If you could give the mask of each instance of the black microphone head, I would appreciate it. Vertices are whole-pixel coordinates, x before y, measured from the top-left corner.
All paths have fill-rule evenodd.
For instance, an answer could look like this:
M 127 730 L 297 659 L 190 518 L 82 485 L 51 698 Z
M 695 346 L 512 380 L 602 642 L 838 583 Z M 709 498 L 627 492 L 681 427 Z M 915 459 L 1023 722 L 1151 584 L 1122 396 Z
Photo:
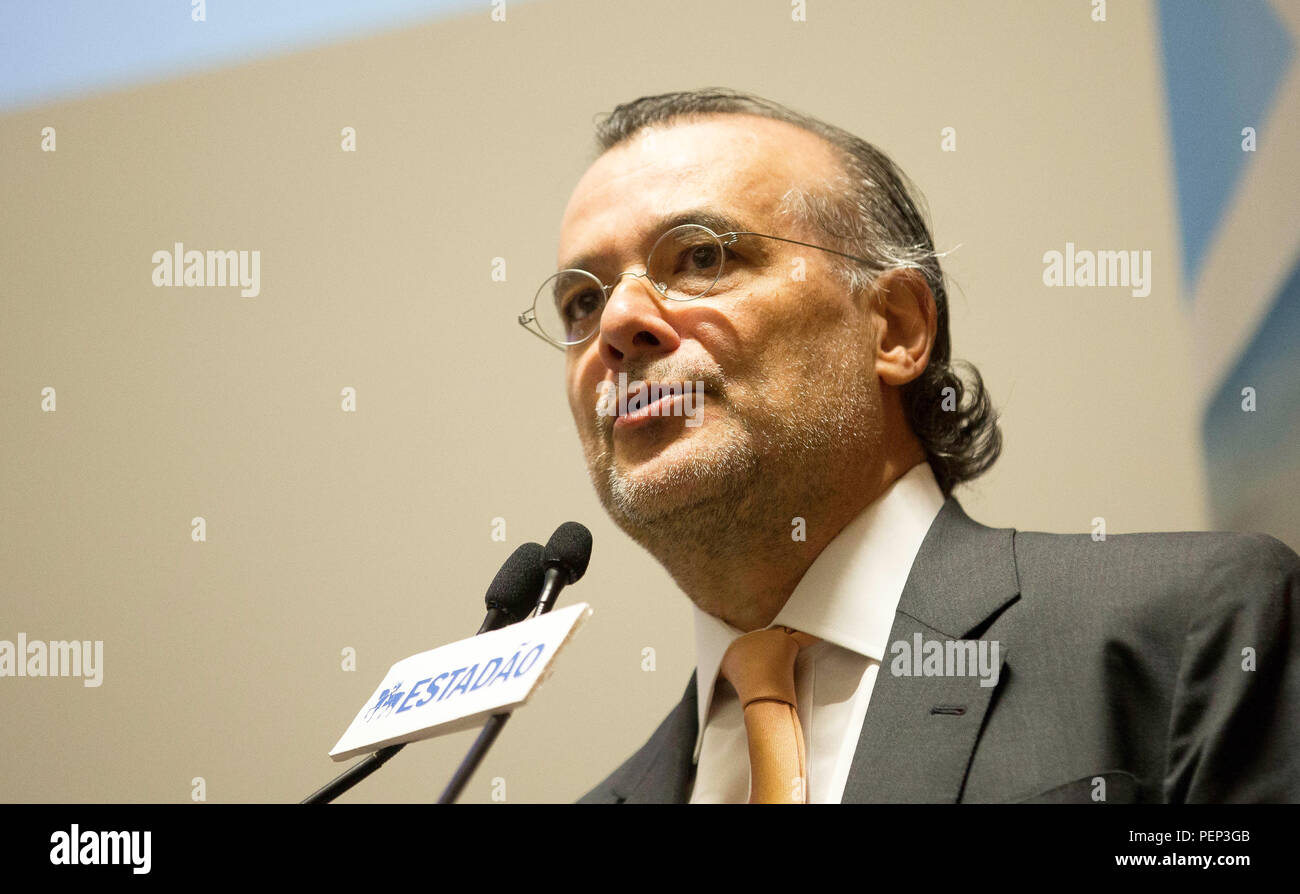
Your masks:
M 592 550 L 592 536 L 589 530 L 580 523 L 569 521 L 559 526 L 552 535 L 545 548 L 542 563 L 544 567 L 561 567 L 568 573 L 568 584 L 574 583 L 584 575 L 589 562 Z
M 521 619 L 531 612 L 537 604 L 544 582 L 543 547 L 534 541 L 519 546 L 504 563 L 494 578 L 486 594 L 485 603 L 489 610 L 495 608 L 505 612 L 513 620 Z

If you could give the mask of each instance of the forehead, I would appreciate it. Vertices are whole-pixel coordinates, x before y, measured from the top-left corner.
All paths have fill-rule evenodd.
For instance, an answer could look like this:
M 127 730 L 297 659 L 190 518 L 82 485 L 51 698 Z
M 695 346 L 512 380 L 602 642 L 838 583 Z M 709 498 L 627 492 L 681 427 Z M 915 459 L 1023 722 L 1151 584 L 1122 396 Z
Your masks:
M 750 115 L 728 114 L 695 119 L 681 119 L 644 129 L 599 157 L 581 178 L 570 199 L 562 219 L 559 249 L 560 266 L 566 266 L 566 259 L 615 251 L 618 244 L 628 245 L 658 236 L 648 231 L 654 221 L 673 216 L 677 212 L 707 209 L 727 215 L 760 232 L 779 215 L 784 197 L 791 188 L 817 185 L 836 171 L 835 150 L 821 137 L 785 122 Z

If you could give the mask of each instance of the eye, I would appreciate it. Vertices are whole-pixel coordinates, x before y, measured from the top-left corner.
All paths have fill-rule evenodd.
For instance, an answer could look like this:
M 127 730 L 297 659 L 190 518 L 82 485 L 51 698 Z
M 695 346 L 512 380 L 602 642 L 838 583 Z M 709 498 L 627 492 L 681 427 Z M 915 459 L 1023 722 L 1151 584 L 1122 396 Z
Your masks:
M 599 311 L 603 302 L 603 293 L 593 287 L 566 296 L 560 303 L 560 310 L 562 318 L 568 323 L 576 323 Z
M 684 251 L 684 262 L 687 269 L 695 271 L 710 271 L 716 269 L 721 261 L 721 248 L 715 243 L 693 245 Z

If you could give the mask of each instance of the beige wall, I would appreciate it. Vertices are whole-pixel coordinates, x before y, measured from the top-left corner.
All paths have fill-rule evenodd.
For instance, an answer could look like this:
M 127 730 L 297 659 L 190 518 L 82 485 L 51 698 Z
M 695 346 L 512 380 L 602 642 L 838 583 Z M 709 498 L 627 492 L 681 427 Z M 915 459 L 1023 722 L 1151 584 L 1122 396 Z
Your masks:
M 929 198 L 939 247 L 949 249 L 955 352 L 980 365 L 1004 414 L 1006 453 L 988 477 L 959 493 L 972 515 L 990 524 L 1079 532 L 1103 515 L 1111 532 L 1205 526 L 1187 326 L 1179 304 L 1174 218 L 1153 12 L 1146 4 L 1111 4 L 1107 24 L 1090 22 L 1087 3 L 909 3 L 886 15 L 878 4 L 810 0 L 808 23 L 791 23 L 786 2 L 621 4 L 551 0 L 512 5 L 504 25 L 481 15 L 1 117 L 0 348 L 0 638 L 104 640 L 104 685 L 90 689 L 71 679 L 0 679 L 0 801 L 189 801 L 191 778 L 205 777 L 209 801 L 297 801 L 340 770 L 325 754 L 392 661 L 475 631 L 486 585 L 511 548 L 573 517 L 595 532 L 591 572 L 565 599 L 591 601 L 596 611 L 537 700 L 510 723 L 464 799 L 488 801 L 490 778 L 504 776 L 510 802 L 576 799 L 639 745 L 680 695 L 693 666 L 689 605 L 661 569 L 607 521 L 590 489 L 562 392 L 562 359 L 513 322 L 553 262 L 559 213 L 591 154 L 591 117 L 641 94 L 718 84 L 754 91 L 844 126 L 889 150 Z M 1044 289 L 1041 254 L 1064 245 L 1152 250 L 1155 288 L 1145 300 L 1118 289 Z M 263 291 L 153 288 L 151 254 L 179 241 L 195 249 L 260 249 Z M 464 733 L 409 748 L 347 800 L 434 800 L 474 734 Z M 57 127 L 57 153 L 39 152 L 39 129 Z M 339 130 L 357 127 L 359 152 L 340 152 Z M 57 387 L 57 413 L 40 412 L 41 387 Z M 207 518 L 208 542 L 190 542 L 190 518 Z M 958 152 L 938 151 L 943 126 L 957 128 Z M 339 411 L 342 387 L 358 389 L 358 412 Z M 508 520 L 508 543 L 489 539 L 495 516 Z M 344 647 L 358 650 L 357 672 L 339 670 Z M 490 281 L 490 261 L 506 258 L 508 281 Z M 642 647 L 657 649 L 658 670 L 640 670 Z

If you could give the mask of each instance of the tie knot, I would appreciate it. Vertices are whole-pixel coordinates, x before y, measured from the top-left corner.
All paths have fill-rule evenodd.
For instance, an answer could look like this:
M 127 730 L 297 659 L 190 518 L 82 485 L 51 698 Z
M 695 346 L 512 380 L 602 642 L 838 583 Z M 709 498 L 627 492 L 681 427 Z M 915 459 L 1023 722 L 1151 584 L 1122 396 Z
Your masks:
M 757 700 L 771 699 L 795 706 L 794 664 L 800 649 L 818 641 L 816 637 L 785 627 L 777 627 L 747 633 L 736 639 L 724 654 L 719 672 L 736 690 L 743 708 Z

